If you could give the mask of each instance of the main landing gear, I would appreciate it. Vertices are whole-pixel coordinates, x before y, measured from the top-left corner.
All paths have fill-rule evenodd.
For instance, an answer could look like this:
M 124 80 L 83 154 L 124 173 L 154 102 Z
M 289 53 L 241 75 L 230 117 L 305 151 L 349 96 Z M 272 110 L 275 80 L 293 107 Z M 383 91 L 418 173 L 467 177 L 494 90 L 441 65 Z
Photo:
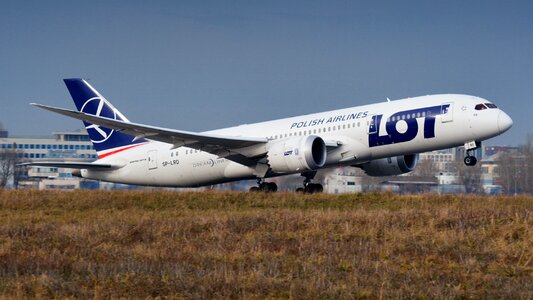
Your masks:
M 313 194 L 311 193 L 319 193 L 323 192 L 323 186 L 320 184 L 315 183 L 311 183 L 311 181 L 314 177 L 316 175 L 316 171 L 312 171 L 310 172 L 302 173 L 301 175 L 305 177 L 304 181 L 303 183 L 304 187 L 298 188 L 297 187 L 296 192 Z
M 259 179 L 257 180 L 258 186 L 250 187 L 250 192 L 276 192 L 278 188 L 277 187 L 276 183 L 270 182 L 264 182 L 264 180 L 263 179 Z

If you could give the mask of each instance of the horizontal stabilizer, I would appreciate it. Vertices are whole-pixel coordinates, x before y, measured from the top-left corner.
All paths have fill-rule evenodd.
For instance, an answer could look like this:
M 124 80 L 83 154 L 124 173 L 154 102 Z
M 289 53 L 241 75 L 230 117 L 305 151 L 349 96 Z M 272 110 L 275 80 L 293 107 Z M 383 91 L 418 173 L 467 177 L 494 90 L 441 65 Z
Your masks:
M 46 161 L 41 162 L 34 162 L 22 163 L 18 166 L 32 166 L 51 167 L 64 168 L 79 169 L 108 170 L 120 168 L 121 166 L 109 164 L 92 163 L 74 162 L 62 162 Z

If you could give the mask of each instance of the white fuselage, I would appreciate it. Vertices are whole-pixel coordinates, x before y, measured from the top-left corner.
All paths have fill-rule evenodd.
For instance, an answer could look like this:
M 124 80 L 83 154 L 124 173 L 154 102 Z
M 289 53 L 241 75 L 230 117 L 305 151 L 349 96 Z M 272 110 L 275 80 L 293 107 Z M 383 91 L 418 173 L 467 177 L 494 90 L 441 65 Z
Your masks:
M 481 98 L 465 95 L 443 94 L 404 99 L 282 119 L 215 130 L 206 133 L 239 137 L 267 137 L 271 144 L 298 136 L 315 135 L 320 137 L 328 144 L 334 143 L 334 147 L 328 147 L 327 158 L 324 167 L 343 165 L 358 165 L 375 159 L 423 152 L 460 146 L 467 142 L 484 140 L 496 136 L 509 128 L 501 129 L 500 119 L 509 117 L 499 109 L 474 110 L 476 104 L 489 102 Z M 147 142 L 106 156 L 96 162 L 119 164 L 121 168 L 106 171 L 82 170 L 81 175 L 87 178 L 130 184 L 176 187 L 193 187 L 253 178 L 257 178 L 257 170 L 252 166 L 246 166 L 210 153 L 185 147 L 173 149 L 173 145 L 155 141 Z M 275 176 L 285 174 L 269 174 Z

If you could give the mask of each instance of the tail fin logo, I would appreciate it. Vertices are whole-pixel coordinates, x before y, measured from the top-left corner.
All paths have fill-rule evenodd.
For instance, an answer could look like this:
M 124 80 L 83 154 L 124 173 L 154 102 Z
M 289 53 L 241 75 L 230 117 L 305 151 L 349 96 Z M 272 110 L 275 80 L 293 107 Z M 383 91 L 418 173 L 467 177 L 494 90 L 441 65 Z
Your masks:
M 100 97 L 94 97 L 87 100 L 83 105 L 80 110 L 81 112 L 95 116 L 108 118 L 112 119 L 117 120 L 117 114 L 114 108 L 109 105 L 106 100 Z M 84 123 L 93 143 L 102 143 L 106 141 L 111 137 L 115 130 L 88 123 Z M 100 139 L 95 140 L 92 138 L 100 136 Z M 118 117 L 119 121 L 122 118 Z

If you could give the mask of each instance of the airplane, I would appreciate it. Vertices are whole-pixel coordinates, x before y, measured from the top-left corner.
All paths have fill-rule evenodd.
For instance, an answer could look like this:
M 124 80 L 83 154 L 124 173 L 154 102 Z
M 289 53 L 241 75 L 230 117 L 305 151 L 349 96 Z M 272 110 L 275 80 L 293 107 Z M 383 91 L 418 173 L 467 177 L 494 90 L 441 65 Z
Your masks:
M 202 132 L 185 131 L 159 127 L 131 122 L 103 96 L 84 79 L 63 79 L 78 110 L 72 110 L 31 103 L 37 107 L 83 121 L 98 156 L 97 160 L 91 163 L 69 162 L 31 162 L 24 165 L 73 168 L 73 175 L 89 179 L 128 184 L 165 187 L 197 187 L 242 180 L 256 179 L 258 184 L 249 190 L 272 192 L 277 190 L 276 184 L 265 179 L 290 174 L 300 174 L 304 177 L 303 184 L 297 191 L 309 193 L 322 192 L 322 184 L 312 182 L 318 169 L 342 166 L 359 167 L 371 176 L 386 176 L 403 174 L 414 170 L 418 160 L 418 153 L 464 145 L 467 154 L 463 162 L 468 166 L 474 166 L 478 160 L 471 153 L 481 146 L 482 141 L 504 133 L 513 125 L 512 119 L 492 102 L 474 96 L 458 94 L 443 94 L 423 96 L 360 106 Z

